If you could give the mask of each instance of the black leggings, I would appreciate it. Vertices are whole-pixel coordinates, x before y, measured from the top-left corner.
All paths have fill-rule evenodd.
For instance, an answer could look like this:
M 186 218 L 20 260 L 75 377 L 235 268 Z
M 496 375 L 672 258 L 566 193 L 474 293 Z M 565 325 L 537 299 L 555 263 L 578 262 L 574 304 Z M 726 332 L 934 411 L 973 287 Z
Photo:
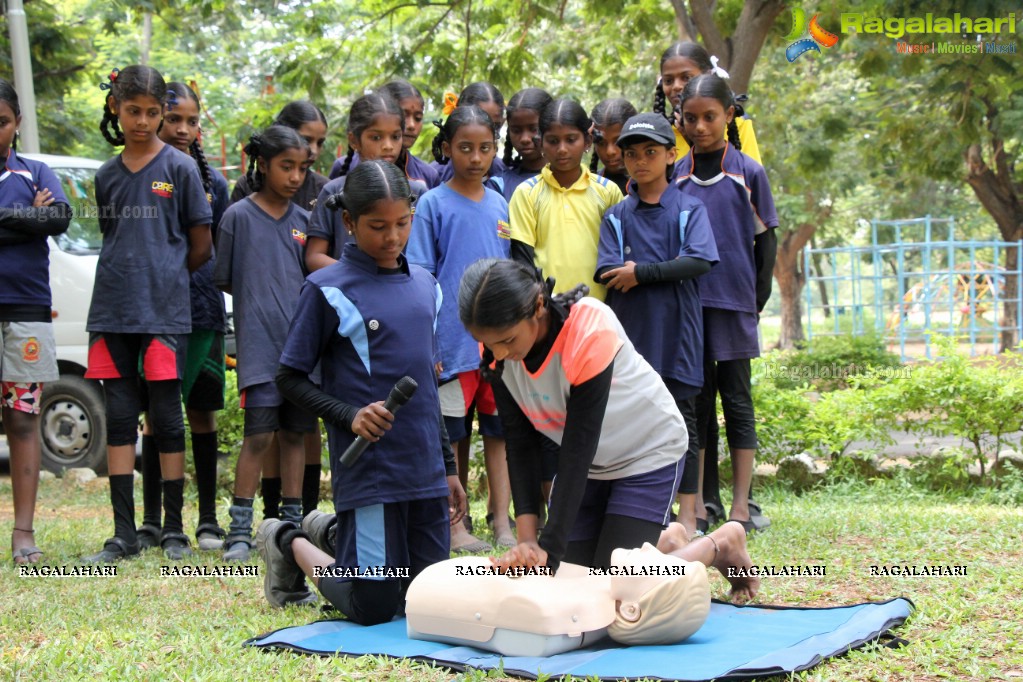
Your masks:
M 317 586 L 322 595 L 349 620 L 360 625 L 371 625 L 388 622 L 396 615 L 402 603 L 404 592 L 402 580 L 374 580 L 358 579 L 341 582 L 332 577 L 321 577 Z
M 152 424 L 155 443 L 159 453 L 176 453 L 185 451 L 184 424 L 181 405 L 181 380 L 166 380 L 145 382 L 144 386 L 140 384 L 141 380 L 135 377 L 121 379 L 105 379 L 103 383 L 106 405 L 107 444 L 111 446 L 135 445 L 137 441 L 139 417 L 145 403 Z
M 608 514 L 604 518 L 600 533 L 597 537 L 589 540 L 569 542 L 563 561 L 580 565 L 607 568 L 610 564 L 611 555 L 614 549 L 620 548 L 631 549 L 641 547 L 644 541 L 656 545 L 663 528 L 662 524 L 615 514 Z
M 755 417 L 751 393 L 751 360 L 718 361 L 704 360 L 705 383 L 703 390 L 697 400 L 697 427 L 699 431 L 699 442 L 705 450 L 702 489 L 704 502 L 713 502 L 721 506 L 718 453 L 719 431 L 716 408 L 716 394 L 720 392 L 726 423 L 726 437 L 730 450 L 740 448 L 756 449 L 758 445 L 755 426 Z
M 758 445 L 756 436 L 755 417 L 751 392 L 751 363 L 750 358 L 724 361 L 704 360 L 704 384 L 702 392 L 697 398 L 697 422 L 703 432 L 699 434 L 699 443 L 709 443 L 705 429 L 709 419 L 716 419 L 716 396 L 720 394 L 724 413 L 727 442 L 730 450 L 741 449 L 756 449 Z
M 699 490 L 700 483 L 699 478 L 699 430 L 697 426 L 696 403 L 696 396 L 689 398 L 675 400 L 677 406 L 683 417 L 688 434 L 688 446 L 684 459 L 682 475 L 677 490 L 681 494 L 696 494 Z

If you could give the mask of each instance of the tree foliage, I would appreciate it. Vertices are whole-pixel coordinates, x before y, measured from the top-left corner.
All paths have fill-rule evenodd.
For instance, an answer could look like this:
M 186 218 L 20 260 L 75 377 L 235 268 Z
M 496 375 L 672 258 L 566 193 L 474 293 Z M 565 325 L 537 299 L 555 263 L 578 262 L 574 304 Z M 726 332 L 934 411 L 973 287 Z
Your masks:
M 872 218 L 913 217 L 922 213 L 964 215 L 974 235 L 1016 240 L 1023 235 L 1018 157 L 1023 110 L 1019 55 L 902 55 L 885 36 L 844 34 L 836 47 L 789 63 L 783 57 L 790 16 L 777 0 L 509 0 L 146 0 L 38 0 L 27 4 L 44 147 L 48 150 L 103 158 L 112 151 L 96 131 L 104 94 L 97 87 L 113 67 L 139 61 L 141 54 L 169 78 L 196 82 L 209 114 L 204 122 L 207 149 L 219 157 L 221 137 L 227 150 L 224 165 L 238 164 L 240 143 L 290 99 L 310 98 L 325 110 L 330 124 L 328 151 L 343 144 L 346 113 L 354 98 L 394 77 L 408 78 L 427 96 L 427 119 L 439 118 L 442 95 L 479 79 L 494 82 L 507 97 L 525 85 L 541 85 L 556 95 L 578 98 L 588 109 L 605 97 L 626 96 L 641 110 L 650 110 L 660 52 L 680 37 L 702 40 L 731 72 L 733 89 L 751 94 L 746 110 L 753 118 L 780 214 L 785 259 L 778 260 L 795 284 L 784 291 L 792 315 L 799 316 L 801 250 L 807 244 L 836 245 L 860 238 L 857 225 Z M 854 9 L 873 16 L 961 15 L 1004 16 L 1002 3 L 969 0 L 930 2 L 865 0 Z M 802 6 L 834 31 L 847 8 L 827 1 Z M 433 131 L 428 124 L 415 151 L 425 153 Z M 152 38 L 145 44 L 141 28 L 146 15 L 152 17 Z M 913 36 L 912 41 L 972 39 L 955 36 Z M 8 49 L 1 50 L 0 68 L 7 67 Z

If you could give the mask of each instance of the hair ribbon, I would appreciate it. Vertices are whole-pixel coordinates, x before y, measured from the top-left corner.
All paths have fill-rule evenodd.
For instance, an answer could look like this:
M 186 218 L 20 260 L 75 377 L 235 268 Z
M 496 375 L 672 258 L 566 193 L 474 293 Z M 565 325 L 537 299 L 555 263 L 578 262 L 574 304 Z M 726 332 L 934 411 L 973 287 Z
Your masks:
M 718 65 L 719 63 L 718 57 L 712 55 L 710 59 L 712 66 L 711 72 L 719 77 L 723 79 L 729 79 L 730 77 L 727 71 Z
M 449 116 L 458 105 L 459 98 L 458 95 L 452 92 L 444 92 L 442 112 L 445 116 Z
M 105 83 L 101 82 L 99 86 L 102 90 L 111 90 L 119 74 L 120 70 L 119 68 L 114 68 L 108 76 L 109 83 Z

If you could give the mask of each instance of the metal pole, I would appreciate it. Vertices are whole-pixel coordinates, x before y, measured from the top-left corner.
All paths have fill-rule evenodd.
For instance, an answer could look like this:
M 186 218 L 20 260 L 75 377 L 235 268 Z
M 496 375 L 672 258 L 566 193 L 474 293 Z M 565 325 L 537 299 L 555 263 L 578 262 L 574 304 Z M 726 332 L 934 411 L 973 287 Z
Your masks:
M 31 153 L 40 152 L 38 129 L 36 115 L 36 106 L 26 17 L 22 0 L 8 0 L 6 12 L 8 19 L 15 90 L 17 89 L 22 118 L 20 126 L 20 150 Z

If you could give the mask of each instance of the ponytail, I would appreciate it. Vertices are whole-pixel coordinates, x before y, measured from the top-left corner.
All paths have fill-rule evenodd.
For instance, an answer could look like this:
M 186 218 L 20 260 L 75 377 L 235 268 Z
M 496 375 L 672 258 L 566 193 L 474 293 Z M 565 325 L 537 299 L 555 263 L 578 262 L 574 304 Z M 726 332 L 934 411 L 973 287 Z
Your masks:
M 211 170 L 198 136 L 189 146 L 189 151 L 191 155 L 197 163 L 201 176 L 204 189 L 207 193 L 211 193 L 213 185 Z
M 444 123 L 438 119 L 432 122 L 434 126 L 438 128 L 438 132 L 433 139 L 431 145 L 432 154 L 437 163 L 445 166 L 449 161 L 449 159 L 443 155 L 442 147 L 442 143 L 444 140 L 444 133 L 443 129 Z
M 672 118 L 667 109 L 667 99 L 663 87 L 662 79 L 659 76 L 655 90 L 653 104 L 653 112 L 661 114 L 673 124 Z
M 354 148 L 349 145 L 349 147 L 337 177 L 342 177 L 346 176 L 350 168 L 355 153 Z

